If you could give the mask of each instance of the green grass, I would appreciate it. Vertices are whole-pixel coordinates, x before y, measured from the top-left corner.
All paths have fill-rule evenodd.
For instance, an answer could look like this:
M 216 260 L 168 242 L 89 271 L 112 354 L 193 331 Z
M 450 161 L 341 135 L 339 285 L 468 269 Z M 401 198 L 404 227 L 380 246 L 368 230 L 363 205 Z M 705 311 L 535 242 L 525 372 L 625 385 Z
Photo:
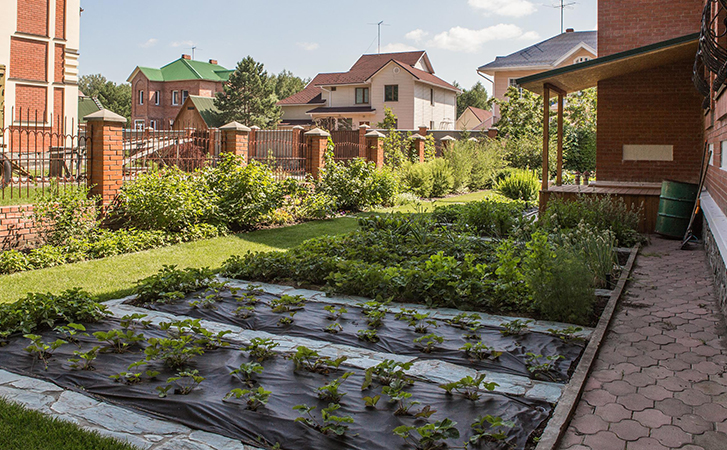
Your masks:
M 110 438 L 103 437 L 97 433 L 85 431 L 70 423 L 46 416 L 37 411 L 29 410 L 17 404 L 0 399 L 0 448 L 6 450 L 138 450 L 134 446 L 120 442 Z
M 431 212 L 437 206 L 441 206 L 458 203 L 463 203 L 481 200 L 500 195 L 492 191 L 486 190 L 455 196 L 443 198 L 400 206 L 388 208 L 380 208 L 375 211 L 378 212 L 402 212 L 406 213 L 421 212 Z
M 29 188 L 25 187 L 20 188 L 15 186 L 11 187 L 10 186 L 0 190 L 0 206 L 21 205 L 28 205 L 33 203 L 36 199 L 41 197 L 43 189 L 34 187 L 35 186 Z

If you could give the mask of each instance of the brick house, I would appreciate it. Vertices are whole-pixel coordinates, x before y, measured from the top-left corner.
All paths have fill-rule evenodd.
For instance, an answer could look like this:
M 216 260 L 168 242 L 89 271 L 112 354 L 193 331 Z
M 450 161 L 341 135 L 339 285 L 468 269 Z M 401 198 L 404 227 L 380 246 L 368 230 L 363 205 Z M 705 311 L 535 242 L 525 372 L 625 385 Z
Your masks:
M 583 62 L 596 58 L 598 54 L 598 31 L 583 31 L 577 32 L 570 27 L 566 32 L 506 56 L 499 56 L 493 61 L 478 68 L 478 72 L 492 77 L 493 91 L 493 97 L 500 100 L 504 100 L 507 89 L 511 86 L 516 86 L 516 79 L 542 72 Z M 495 103 L 493 110 L 496 122 L 499 118 L 499 107 Z
M 223 91 L 223 83 L 227 81 L 233 71 L 220 66 L 215 59 L 207 62 L 192 60 L 190 56 L 185 54 L 178 59 L 160 68 L 136 67 L 127 80 L 132 85 L 132 111 L 131 118 L 133 128 L 140 129 L 149 128 L 159 130 L 172 129 L 174 121 L 189 96 L 214 97 L 216 93 Z
M 433 68 L 425 51 L 362 55 L 347 72 L 327 73 L 318 74 L 302 91 L 278 102 L 283 111 L 281 128 L 299 125 L 310 125 L 317 120 L 328 120 L 333 127 L 357 128 L 361 125 L 370 125 L 384 120 L 384 108 L 389 107 L 398 118 L 398 128 L 409 129 L 425 126 L 431 129 L 454 129 L 456 117 L 456 98 L 460 90 L 435 75 Z
M 22 117 L 22 122 L 45 129 L 60 129 L 65 125 L 68 133 L 71 123 L 78 124 L 78 63 L 80 36 L 80 0 L 7 0 L 0 3 L 0 67 L 5 65 L 4 102 L 0 94 L 0 128 L 19 126 Z

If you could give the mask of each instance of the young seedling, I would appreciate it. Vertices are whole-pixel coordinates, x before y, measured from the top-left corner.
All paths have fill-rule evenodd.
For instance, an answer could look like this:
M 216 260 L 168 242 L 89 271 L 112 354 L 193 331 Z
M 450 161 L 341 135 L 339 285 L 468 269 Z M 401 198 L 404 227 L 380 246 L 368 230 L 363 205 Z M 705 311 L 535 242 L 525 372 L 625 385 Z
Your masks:
M 558 381 L 557 373 L 555 372 L 557 361 L 565 358 L 561 355 L 553 355 L 545 357 L 543 362 L 543 355 L 531 353 L 526 353 L 526 365 L 529 372 L 533 374 L 536 378 L 543 379 L 550 381 Z
M 475 325 L 479 325 L 481 318 L 480 314 L 472 313 L 461 313 L 446 321 L 451 325 L 459 328 L 468 329 Z
M 0 347 L 4 346 L 8 344 L 8 339 L 11 333 L 8 331 L 0 331 Z
M 249 352 L 250 357 L 260 362 L 273 357 L 277 354 L 272 350 L 280 345 L 272 340 L 267 338 L 253 338 L 248 346 L 242 348 L 243 350 Z
M 62 335 L 64 340 L 70 343 L 75 344 L 80 347 L 80 343 L 77 336 L 89 336 L 84 325 L 72 323 L 69 323 L 65 326 L 60 326 L 55 328 L 54 330 Z
M 357 330 L 357 335 L 358 339 L 368 342 L 375 343 L 379 342 L 379 338 L 377 334 L 377 329 L 363 329 L 358 331 Z
M 117 382 L 123 382 L 128 385 L 140 383 L 142 380 L 142 373 L 130 372 L 120 372 L 120 374 L 112 375 L 108 378 L 110 378 Z
M 548 329 L 547 331 L 552 334 L 558 337 L 562 340 L 567 342 L 584 341 L 585 339 L 577 334 L 583 331 L 582 327 L 570 326 L 563 329 Z
M 242 389 L 234 389 L 227 394 L 224 398 L 224 400 L 234 397 L 237 399 L 244 399 L 247 404 L 247 409 L 254 411 L 258 409 L 261 406 L 266 405 L 272 392 L 266 390 L 261 386 L 254 390 Z
M 105 344 L 104 350 L 113 352 L 114 353 L 123 353 L 127 351 L 129 347 L 146 339 L 142 333 L 137 334 L 132 330 L 125 330 L 114 329 L 107 332 L 101 332 L 101 331 L 93 333 L 93 336 L 97 338 L 97 340 Z
M 488 415 L 478 418 L 471 426 L 475 434 L 470 438 L 469 443 L 477 445 L 481 439 L 486 442 L 497 442 L 504 441 L 507 437 L 507 429 L 514 427 L 514 422 L 505 421 L 500 417 Z
M 195 343 L 195 338 L 191 335 L 182 335 L 175 338 L 152 338 L 148 340 L 148 345 L 144 351 L 147 361 L 158 360 L 163 360 L 166 366 L 175 369 L 180 369 L 186 366 L 192 358 L 204 354 L 204 349 Z
M 376 406 L 381 397 L 380 395 L 377 395 L 373 397 L 368 396 L 364 396 L 363 398 L 365 405 L 366 409 L 367 408 L 375 409 Z
M 320 423 L 311 412 L 317 408 L 315 406 L 311 407 L 307 405 L 296 405 L 293 409 L 302 413 L 303 415 L 295 419 L 295 422 L 299 422 L 322 433 L 327 435 L 332 433 L 339 436 L 343 436 L 348 430 L 348 424 L 354 423 L 354 419 L 348 415 L 342 417 L 331 414 L 342 407 L 338 404 L 330 403 L 328 407 L 321 410 L 323 420 Z
M 454 390 L 466 398 L 474 401 L 479 399 L 480 397 L 479 389 L 481 388 L 492 392 L 498 384 L 494 382 L 484 382 L 486 375 L 484 374 L 480 374 L 475 377 L 467 376 L 456 382 L 449 383 L 440 385 L 439 387 L 445 390 L 448 395 L 452 395 Z
M 82 352 L 78 350 L 74 351 L 75 357 L 68 360 L 71 364 L 70 363 L 70 367 L 75 370 L 88 370 L 86 371 L 94 370 L 93 361 L 97 358 L 100 347 L 96 346 L 86 352 Z
M 524 334 L 528 329 L 528 324 L 532 323 L 532 320 L 526 320 L 516 319 L 509 322 L 504 322 L 499 325 L 503 328 L 500 332 L 504 336 L 518 336 Z
M 487 359 L 496 360 L 502 355 L 502 351 L 495 351 L 493 347 L 488 346 L 482 342 L 475 343 L 467 343 L 459 349 L 464 351 L 469 358 L 477 360 L 483 360 Z
M 233 332 L 230 330 L 224 330 L 217 333 L 214 333 L 200 326 L 195 325 L 191 328 L 193 332 L 200 336 L 194 341 L 195 344 L 203 347 L 208 350 L 230 346 L 229 342 L 223 340 L 223 337 Z
M 411 443 L 417 450 L 438 450 L 447 448 L 446 440 L 453 439 L 458 439 L 460 435 L 455 422 L 448 418 L 433 424 L 429 424 L 419 427 L 402 425 L 394 429 L 393 432 L 404 439 L 407 443 Z M 416 431 L 419 436 L 418 439 L 412 436 L 412 431 Z
M 333 360 L 329 357 L 323 357 L 319 356 L 318 352 L 310 349 L 304 346 L 298 346 L 295 354 L 289 356 L 294 362 L 296 370 L 303 369 L 312 372 L 316 372 L 326 374 L 330 373 L 331 369 L 336 369 L 347 359 L 346 355 Z
M 261 285 L 249 284 L 248 283 L 246 290 L 248 295 L 256 296 L 257 295 L 261 295 L 265 293 L 265 292 Z
M 287 295 L 282 295 L 281 297 L 271 300 L 270 304 L 272 311 L 278 313 L 282 313 L 301 309 L 305 307 L 306 301 L 304 297 L 300 295 L 293 296 Z
M 151 324 L 151 320 L 141 320 L 147 317 L 147 314 L 134 313 L 130 315 L 125 315 L 121 318 L 120 322 L 121 328 L 127 330 L 131 330 L 136 328 L 136 326 L 141 326 L 141 328 L 148 328 Z
M 369 388 L 374 378 L 376 378 L 378 382 L 385 386 L 389 386 L 396 381 L 403 382 L 407 384 L 413 384 L 413 380 L 405 375 L 405 371 L 410 369 L 412 366 L 412 362 L 403 363 L 392 360 L 384 360 L 384 361 L 375 366 L 366 369 L 364 382 L 361 387 L 362 391 Z
M 346 308 L 342 306 L 338 308 L 334 305 L 328 305 L 323 308 L 328 314 L 327 318 L 330 320 L 335 321 L 341 318 L 344 314 L 348 312 Z
M 167 384 L 171 384 L 174 383 L 175 388 L 173 393 L 181 395 L 188 395 L 204 381 L 204 377 L 200 376 L 198 370 L 193 370 L 189 371 L 184 371 L 178 372 L 177 376 L 168 378 Z
M 253 384 L 252 375 L 257 374 L 263 373 L 264 367 L 258 363 L 254 362 L 249 362 L 247 363 L 242 363 L 239 368 L 234 370 L 229 374 L 233 375 L 237 374 L 243 379 L 241 380 L 250 386 L 254 385 Z
M 403 389 L 408 385 L 406 382 L 398 381 L 394 381 L 388 386 L 384 386 L 382 389 L 382 394 L 387 395 L 390 402 L 397 402 L 398 406 L 394 414 L 397 415 L 410 415 L 410 409 L 414 406 L 419 404 L 421 402 L 415 401 L 409 401 L 413 394 L 404 391 Z
M 414 339 L 414 344 L 420 347 L 420 350 L 425 353 L 431 353 L 435 349 L 437 345 L 444 343 L 444 337 L 431 333 L 429 334 L 425 335 Z
M 467 332 L 463 335 L 464 339 L 471 340 L 480 340 L 479 330 L 483 327 L 480 323 L 474 323 L 466 328 Z
M 242 319 L 246 319 L 250 318 L 253 314 L 255 310 L 255 306 L 253 305 L 249 305 L 247 306 L 242 306 L 238 307 L 235 311 L 235 315 L 240 318 Z
M 389 310 L 384 303 L 372 300 L 372 301 L 357 304 L 362 310 L 362 314 L 366 315 L 366 320 L 369 327 L 373 328 L 377 328 L 381 326 L 386 315 Z
M 196 300 L 189 301 L 189 305 L 196 309 L 204 309 L 213 310 L 217 309 L 217 303 L 219 300 L 217 296 L 213 294 L 209 294 L 204 297 L 200 297 Z
M 246 304 L 247 305 L 253 306 L 260 302 L 260 300 L 252 294 L 248 293 L 242 295 L 236 299 L 237 302 Z
M 68 344 L 66 340 L 58 339 L 50 344 L 43 342 L 43 341 L 41 336 L 32 334 L 25 334 L 24 337 L 30 340 L 31 342 L 25 349 L 25 351 L 32 355 L 37 359 L 43 363 L 46 370 L 48 369 L 48 361 L 50 357 L 52 357 L 53 352 L 64 344 Z
M 427 332 L 430 326 L 436 328 L 439 326 L 435 320 L 430 319 L 430 313 L 415 313 L 409 316 L 408 323 L 409 326 L 414 328 L 414 332 L 422 334 Z
M 409 321 L 410 317 L 416 313 L 417 312 L 415 309 L 411 309 L 403 308 L 403 307 L 398 310 L 400 311 L 395 314 L 395 318 L 398 320 Z
M 332 334 L 336 334 L 344 329 L 343 328 L 339 323 L 333 323 L 329 324 L 328 326 L 323 329 L 324 332 Z
M 281 317 L 278 321 L 279 326 L 286 326 L 292 324 L 294 321 L 293 317 L 297 314 L 297 310 L 293 311 L 290 311 L 288 316 Z
M 338 403 L 341 399 L 347 393 L 339 391 L 339 388 L 344 381 L 351 375 L 353 375 L 353 372 L 346 372 L 340 377 L 324 385 L 318 389 L 318 397 L 325 401 L 334 402 Z

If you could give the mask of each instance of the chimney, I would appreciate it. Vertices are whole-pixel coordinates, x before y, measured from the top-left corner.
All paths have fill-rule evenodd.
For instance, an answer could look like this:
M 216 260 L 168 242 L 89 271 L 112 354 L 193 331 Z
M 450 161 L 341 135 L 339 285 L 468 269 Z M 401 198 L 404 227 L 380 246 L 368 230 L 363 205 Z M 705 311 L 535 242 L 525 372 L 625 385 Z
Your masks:
M 187 60 L 191 60 L 191 56 L 187 54 L 182 54 L 182 58 Z
M 570 33 L 574 32 L 574 29 L 572 28 L 567 28 L 566 31 L 566 33 Z
M 218 63 L 219 62 L 215 59 L 209 59 L 209 64 L 217 65 Z

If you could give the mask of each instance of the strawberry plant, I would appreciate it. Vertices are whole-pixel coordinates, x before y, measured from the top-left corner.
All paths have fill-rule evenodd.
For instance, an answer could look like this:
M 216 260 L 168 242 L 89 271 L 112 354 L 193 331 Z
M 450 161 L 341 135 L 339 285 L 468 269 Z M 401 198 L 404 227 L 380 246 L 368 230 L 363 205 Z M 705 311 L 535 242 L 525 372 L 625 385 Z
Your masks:
M 460 435 L 455 422 L 448 418 L 433 424 L 429 424 L 419 427 L 402 425 L 394 429 L 393 432 L 404 439 L 408 443 L 412 444 L 417 450 L 438 450 L 447 448 L 446 441 L 450 439 L 458 439 Z M 416 431 L 419 436 L 418 438 L 412 436 L 412 431 Z
M 131 329 L 135 329 L 138 325 L 142 328 L 148 328 L 151 324 L 151 320 L 141 320 L 147 317 L 147 314 L 134 313 L 130 315 L 125 315 L 121 318 L 120 322 L 121 328 L 126 330 Z
M 437 321 L 430 319 L 430 313 L 415 313 L 410 315 L 407 321 L 409 326 L 414 328 L 414 332 L 422 334 L 427 332 L 430 326 L 437 328 L 438 326 Z
M 286 326 L 292 324 L 294 321 L 293 317 L 297 314 L 298 310 L 294 311 L 290 311 L 288 316 L 280 317 L 278 321 L 278 325 L 282 326 Z
M 110 351 L 116 353 L 122 353 L 127 352 L 128 348 L 146 339 L 142 333 L 137 334 L 132 330 L 128 330 L 124 331 L 119 329 L 113 329 L 106 332 L 94 332 L 93 335 L 99 341 L 105 344 L 104 350 Z
M 253 314 L 255 310 L 255 306 L 253 305 L 244 305 L 237 308 L 236 307 L 235 314 L 236 316 L 242 319 L 246 319 L 251 317 Z
M 72 323 L 69 323 L 65 326 L 58 326 L 53 330 L 57 332 L 62 335 L 63 339 L 68 342 L 75 344 L 80 347 L 80 342 L 76 336 L 89 336 L 84 325 Z
M 340 377 L 318 388 L 318 397 L 325 401 L 336 402 L 336 403 L 340 401 L 342 397 L 347 393 L 339 391 L 339 388 L 344 381 L 351 375 L 353 375 L 353 372 L 346 372 Z
M 422 352 L 427 353 L 431 353 L 435 349 L 438 344 L 442 344 L 444 341 L 444 337 L 431 333 L 429 334 L 425 335 L 414 339 L 414 344 L 418 346 Z
M 487 359 L 496 360 L 501 356 L 503 352 L 499 351 L 495 351 L 493 347 L 488 346 L 482 342 L 478 342 L 474 344 L 467 343 L 459 349 L 464 351 L 468 357 L 478 360 L 483 360 Z
M 456 315 L 447 321 L 450 325 L 460 328 L 467 329 L 475 325 L 479 324 L 481 317 L 479 314 L 473 313 L 464 313 L 464 312 Z
M 557 361 L 565 358 L 561 355 L 555 355 L 547 356 L 544 361 L 542 355 L 529 352 L 530 353 L 526 353 L 526 365 L 529 372 L 533 374 L 537 378 L 552 381 L 557 381 L 558 379 L 557 373 L 555 372 Z
M 207 268 L 197 269 L 190 268 L 182 269 L 177 269 L 176 266 L 164 265 L 160 271 L 156 274 L 138 281 L 134 291 L 136 297 L 132 303 L 138 306 L 148 303 L 160 302 L 165 303 L 181 299 L 185 294 L 205 288 L 213 281 L 214 276 L 214 272 Z
M 43 363 L 46 370 L 48 369 L 48 361 L 50 357 L 52 357 L 53 352 L 63 345 L 68 343 L 65 340 L 59 339 L 51 343 L 47 343 L 43 342 L 42 337 L 38 335 L 30 334 L 26 334 L 22 336 L 32 341 L 24 350 Z
M 198 336 L 194 342 L 195 344 L 203 347 L 208 350 L 229 346 L 231 344 L 223 340 L 223 337 L 231 333 L 231 330 L 225 330 L 215 333 L 208 330 L 198 325 L 198 320 L 196 324 L 192 324 L 191 331 L 197 334 Z
M 333 321 L 337 320 L 343 316 L 343 315 L 349 311 L 343 306 L 338 308 L 334 305 L 327 305 L 323 308 L 328 314 L 327 318 Z
M 306 300 L 302 295 L 291 296 L 286 294 L 274 299 L 270 301 L 270 305 L 273 312 L 279 313 L 288 312 L 293 310 L 305 308 Z
M 293 409 L 302 413 L 304 415 L 295 419 L 295 422 L 299 422 L 326 435 L 333 434 L 340 436 L 345 435 L 349 428 L 348 424 L 354 423 L 354 419 L 349 416 L 336 416 L 331 413 L 341 408 L 341 404 L 330 403 L 328 407 L 321 410 L 322 416 L 322 422 L 319 422 L 311 412 L 317 408 L 315 406 L 311 407 L 305 404 L 295 406 Z
M 182 371 L 178 372 L 177 376 L 168 378 L 167 383 L 168 384 L 174 383 L 174 393 L 181 395 L 188 395 L 206 379 L 199 375 L 198 370 L 191 370 L 189 371 Z
M 227 394 L 224 398 L 225 400 L 233 397 L 237 399 L 244 399 L 247 405 L 247 409 L 254 411 L 260 407 L 266 405 L 272 392 L 266 390 L 261 386 L 254 390 L 246 389 L 234 389 Z
M 362 312 L 366 317 L 366 321 L 368 326 L 374 329 L 379 328 L 382 324 L 385 317 L 387 311 L 383 309 L 379 310 L 367 310 Z
M 247 294 L 252 296 L 261 295 L 265 293 L 265 292 L 261 285 L 252 284 L 248 284 L 246 288 Z
M 583 327 L 571 326 L 561 329 L 548 329 L 547 331 L 552 334 L 558 337 L 565 342 L 569 342 L 584 341 L 585 339 L 577 334 L 583 331 Z
M 484 382 L 486 375 L 484 374 L 480 374 L 474 377 L 468 375 L 458 381 L 439 385 L 439 387 L 445 390 L 448 395 L 452 395 L 453 391 L 458 392 L 466 398 L 472 400 L 477 400 L 480 396 L 479 389 L 481 388 L 492 392 L 498 384 L 494 382 Z
M 129 385 L 136 384 L 141 382 L 143 373 L 130 372 L 121 372 L 115 375 L 110 375 L 112 376 L 108 377 L 117 382 L 123 382 Z
M 144 351 L 147 361 L 158 360 L 162 360 L 166 366 L 176 370 L 185 367 L 194 357 L 204 354 L 203 348 L 195 343 L 194 336 L 185 334 L 177 337 L 161 338 L 150 338 L 147 346 Z
M 475 434 L 470 438 L 469 443 L 477 445 L 481 439 L 486 442 L 497 442 L 504 441 L 507 437 L 507 429 L 514 427 L 514 422 L 505 421 L 500 417 L 487 415 L 477 419 L 471 426 Z
M 236 300 L 237 302 L 246 304 L 247 305 L 254 305 L 260 302 L 260 300 L 254 295 L 250 293 L 246 293 L 239 296 Z
M 263 366 L 258 363 L 254 362 L 247 363 L 242 363 L 238 369 L 233 370 L 230 374 L 232 375 L 239 374 L 243 381 L 251 387 L 253 383 L 252 378 L 253 374 L 258 374 L 262 373 L 264 369 Z
M 74 351 L 74 358 L 67 359 L 71 363 L 70 367 L 75 370 L 95 370 L 93 365 L 93 361 L 97 358 L 100 347 L 96 346 L 86 352 L 82 352 L 79 350 Z
M 310 349 L 304 346 L 298 346 L 295 354 L 289 356 L 294 362 L 296 370 L 303 369 L 312 372 L 327 374 L 333 369 L 337 369 L 347 358 L 345 355 L 334 360 L 329 357 L 323 357 L 319 356 L 318 352 Z
M 396 415 L 410 415 L 410 409 L 414 406 L 419 404 L 421 402 L 415 401 L 409 401 L 413 394 L 403 391 L 404 388 L 409 385 L 407 382 L 398 380 L 391 383 L 391 384 L 382 388 L 382 394 L 387 395 L 390 402 L 397 402 L 397 408 L 394 413 Z
M 279 346 L 280 344 L 268 338 L 253 338 L 247 346 L 243 347 L 243 350 L 249 352 L 250 357 L 260 362 L 275 356 L 274 348 Z
M 357 335 L 358 339 L 369 342 L 374 343 L 379 342 L 379 338 L 376 329 L 363 329 L 357 331 Z
M 518 336 L 524 334 L 528 329 L 528 324 L 532 323 L 532 320 L 526 320 L 516 319 L 511 321 L 501 323 L 500 325 L 503 329 L 500 331 L 503 336 Z
M 339 323 L 332 323 L 323 329 L 324 332 L 332 334 L 336 334 L 344 329 L 343 328 Z
M 376 406 L 381 397 L 380 395 L 377 395 L 373 397 L 368 396 L 364 396 L 363 398 L 365 405 L 366 408 L 370 408 L 375 409 Z
M 410 369 L 413 363 L 411 362 L 399 362 L 392 360 L 385 360 L 377 365 L 368 368 L 365 372 L 365 377 L 364 382 L 361 387 L 362 391 L 369 388 L 374 378 L 383 385 L 387 386 L 396 381 L 408 384 L 413 384 L 413 380 L 407 376 L 406 377 L 405 371 Z

